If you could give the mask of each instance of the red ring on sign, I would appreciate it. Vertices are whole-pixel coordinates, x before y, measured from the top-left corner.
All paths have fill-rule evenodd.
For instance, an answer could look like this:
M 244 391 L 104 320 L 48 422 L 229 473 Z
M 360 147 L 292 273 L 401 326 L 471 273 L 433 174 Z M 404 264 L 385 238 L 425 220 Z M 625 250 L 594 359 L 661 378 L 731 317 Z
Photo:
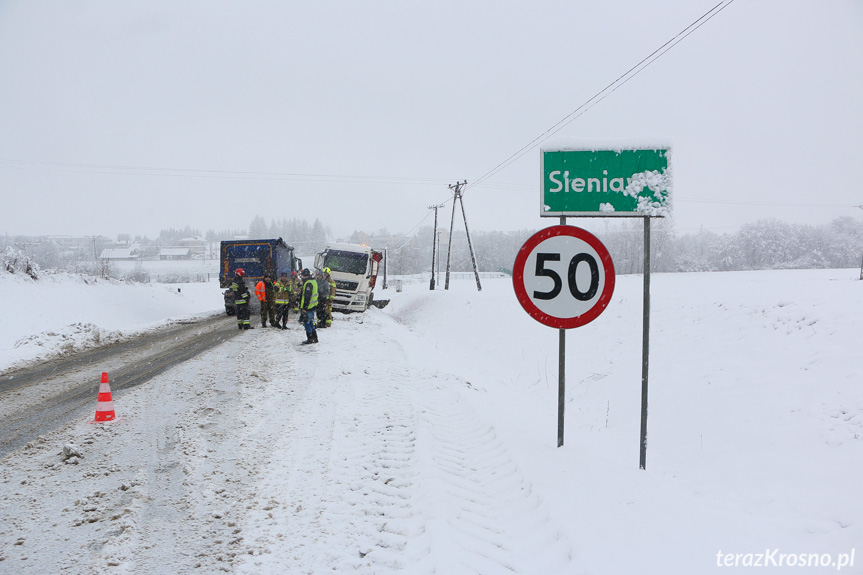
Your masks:
M 615 273 L 611 255 L 599 239 L 586 230 L 574 226 L 558 225 L 541 230 L 529 238 L 519 251 L 515 260 L 513 271 L 513 285 L 517 299 L 528 314 L 539 322 L 550 327 L 561 329 L 568 329 L 582 326 L 592 321 L 602 313 L 609 304 L 614 291 L 615 279 Z M 524 283 L 524 270 L 528 257 L 541 242 L 556 236 L 570 236 L 582 240 L 595 250 L 600 259 L 605 274 L 603 290 L 596 302 L 589 310 L 580 315 L 568 318 L 561 318 L 547 314 L 539 309 L 527 293 Z

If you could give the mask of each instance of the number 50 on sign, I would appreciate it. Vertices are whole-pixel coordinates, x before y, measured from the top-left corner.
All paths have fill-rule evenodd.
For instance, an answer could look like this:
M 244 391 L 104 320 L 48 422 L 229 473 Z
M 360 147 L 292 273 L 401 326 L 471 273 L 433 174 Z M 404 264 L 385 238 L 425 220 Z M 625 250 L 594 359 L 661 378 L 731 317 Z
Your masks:
M 597 238 L 585 230 L 571 226 L 560 225 L 544 229 L 530 237 L 520 250 L 515 261 L 513 273 L 513 283 L 517 298 L 529 315 L 541 323 L 554 328 L 567 329 L 581 326 L 597 318 L 607 306 L 612 296 L 615 282 L 614 268 L 609 252 Z

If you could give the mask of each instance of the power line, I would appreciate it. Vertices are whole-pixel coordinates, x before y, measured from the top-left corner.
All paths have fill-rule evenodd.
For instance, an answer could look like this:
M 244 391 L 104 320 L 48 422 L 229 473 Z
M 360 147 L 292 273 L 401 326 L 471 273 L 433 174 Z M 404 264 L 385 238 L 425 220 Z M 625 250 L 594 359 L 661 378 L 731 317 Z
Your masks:
M 344 175 L 304 173 L 237 170 L 222 170 L 187 168 L 175 168 L 143 166 L 34 161 L 7 159 L 0 158 L 0 164 L 23 166 L 33 166 L 41 168 L 53 168 L 59 172 L 97 174 L 200 178 L 235 179 L 263 179 L 359 183 L 381 183 L 415 185 L 439 185 L 448 183 L 451 179 L 443 179 L 415 177 Z
M 600 102 L 630 80 L 655 61 L 731 4 L 735 0 L 723 0 L 685 28 L 680 32 L 638 63 L 548 129 L 492 169 L 473 181 L 467 188 L 472 188 L 497 173 L 517 160 L 540 143 L 558 132 L 583 114 L 591 107 Z
M 768 206 L 791 207 L 811 207 L 838 208 L 857 207 L 849 204 L 831 203 L 802 203 L 780 202 L 750 201 L 741 201 L 717 199 L 691 199 L 674 197 L 673 202 L 681 202 L 704 203 L 734 205 L 747 205 Z

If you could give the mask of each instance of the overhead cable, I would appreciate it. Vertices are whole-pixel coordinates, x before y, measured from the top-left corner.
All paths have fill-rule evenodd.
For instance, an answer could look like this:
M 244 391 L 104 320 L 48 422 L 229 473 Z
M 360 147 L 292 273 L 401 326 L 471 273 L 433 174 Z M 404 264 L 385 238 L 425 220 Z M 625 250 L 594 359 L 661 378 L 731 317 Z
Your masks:
M 548 129 L 492 169 L 473 181 L 467 188 L 472 188 L 504 169 L 541 143 L 568 125 L 583 114 L 594 105 L 600 102 L 643 70 L 731 4 L 735 0 L 724 0 L 712 8 L 642 60 Z
M 363 183 L 377 183 L 427 185 L 438 185 L 449 182 L 449 179 L 385 176 L 340 175 L 307 173 L 224 170 L 185 168 L 176 168 L 80 163 L 33 161 L 6 159 L 0 158 L 0 164 L 23 166 L 34 166 L 75 173 L 119 174 L 127 175 L 199 178 L 296 180 L 309 181 Z

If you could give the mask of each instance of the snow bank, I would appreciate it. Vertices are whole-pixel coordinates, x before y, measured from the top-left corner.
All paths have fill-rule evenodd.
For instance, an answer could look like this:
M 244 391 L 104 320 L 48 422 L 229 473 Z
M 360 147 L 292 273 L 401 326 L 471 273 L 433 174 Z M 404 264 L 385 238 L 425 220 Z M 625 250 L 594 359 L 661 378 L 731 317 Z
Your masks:
M 168 321 L 211 314 L 223 310 L 223 300 L 217 282 L 182 284 L 134 284 L 64 273 L 50 275 L 42 273 L 37 281 L 25 276 L 0 273 L 0 369 L 112 342 L 120 341 L 134 334 L 163 325 Z

